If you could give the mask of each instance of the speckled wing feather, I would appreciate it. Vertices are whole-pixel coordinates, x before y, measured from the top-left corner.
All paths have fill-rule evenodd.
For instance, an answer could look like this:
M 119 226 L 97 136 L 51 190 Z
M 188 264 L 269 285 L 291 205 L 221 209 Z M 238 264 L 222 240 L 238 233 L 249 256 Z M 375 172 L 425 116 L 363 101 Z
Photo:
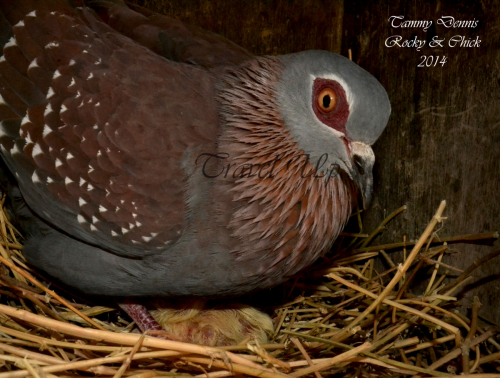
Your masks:
M 188 173 L 189 154 L 194 146 L 206 146 L 209 152 L 217 133 L 218 121 L 213 97 L 214 77 L 205 69 L 169 61 L 117 32 L 99 20 L 89 8 L 72 8 L 62 1 L 33 2 L 31 11 L 29 1 L 11 8 L 6 0 L 2 5 L 2 26 L 13 25 L 11 37 L 0 60 L 0 115 L 1 119 L 0 142 L 3 158 L 16 175 L 26 201 L 36 214 L 69 235 L 124 256 L 141 256 L 159 251 L 181 236 L 185 224 L 185 190 Z

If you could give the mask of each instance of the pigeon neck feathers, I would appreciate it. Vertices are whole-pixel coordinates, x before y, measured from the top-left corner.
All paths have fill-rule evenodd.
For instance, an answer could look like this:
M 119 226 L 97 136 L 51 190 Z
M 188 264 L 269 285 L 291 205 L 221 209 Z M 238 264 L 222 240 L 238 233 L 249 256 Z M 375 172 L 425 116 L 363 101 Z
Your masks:
M 222 193 L 229 193 L 235 206 L 230 224 L 232 235 L 240 240 L 239 246 L 232 251 L 242 263 L 251 259 L 261 259 L 261 269 L 267 273 L 257 272 L 264 280 L 275 280 L 277 275 L 288 277 L 309 265 L 330 247 L 349 217 L 356 194 L 355 187 L 347 175 L 340 171 L 330 176 L 318 170 L 316 166 L 305 157 L 304 153 L 283 120 L 278 105 L 277 85 L 283 68 L 280 59 L 272 57 L 265 57 L 252 60 L 229 72 L 223 78 L 218 97 L 223 124 L 218 153 L 227 153 L 229 161 L 222 162 L 220 169 L 227 169 L 228 164 L 235 164 L 226 174 L 221 183 Z

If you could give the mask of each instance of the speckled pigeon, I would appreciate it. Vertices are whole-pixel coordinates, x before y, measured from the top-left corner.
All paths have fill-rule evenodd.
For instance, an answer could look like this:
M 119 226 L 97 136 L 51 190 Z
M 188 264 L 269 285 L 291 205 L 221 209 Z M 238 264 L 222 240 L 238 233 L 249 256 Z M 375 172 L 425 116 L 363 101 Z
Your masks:
M 324 51 L 310 51 L 283 56 L 254 57 L 244 49 L 219 36 L 139 8 L 130 8 L 118 1 L 28 1 L 2 1 L 0 25 L 3 55 L 0 59 L 0 142 L 2 159 L 18 183 L 8 188 L 19 223 L 28 235 L 24 251 L 28 262 L 68 285 L 89 294 L 125 297 L 158 296 L 233 296 L 279 284 L 306 267 L 327 251 L 347 221 L 358 196 L 369 202 L 372 190 L 373 144 L 385 128 L 391 109 L 386 91 L 374 77 L 344 57 Z

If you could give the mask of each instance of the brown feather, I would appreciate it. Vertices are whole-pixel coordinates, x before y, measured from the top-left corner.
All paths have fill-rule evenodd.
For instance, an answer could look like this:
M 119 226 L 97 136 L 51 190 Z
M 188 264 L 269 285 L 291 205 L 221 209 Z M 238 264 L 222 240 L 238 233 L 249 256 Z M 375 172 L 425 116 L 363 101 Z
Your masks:
M 315 167 L 301 157 L 304 153 L 293 138 L 280 117 L 277 102 L 276 86 L 282 69 L 276 58 L 260 58 L 228 73 L 224 78 L 224 85 L 220 93 L 221 112 L 225 125 L 219 144 L 219 152 L 229 153 L 236 165 L 262 165 L 269 162 L 274 163 L 276 155 L 281 158 L 273 167 L 273 177 L 258 175 L 230 176 L 221 186 L 221 190 L 229 187 L 233 203 L 233 212 L 229 225 L 233 235 L 242 242 L 232 250 L 242 265 L 249 260 L 258 260 L 261 265 L 259 272 L 263 286 L 275 276 L 283 274 L 288 277 L 313 262 L 330 247 L 349 217 L 355 192 L 353 182 L 344 174 L 329 179 L 314 177 Z M 305 163 L 304 178 L 300 177 Z
M 17 125 L 22 124 L 20 131 L 4 131 L 1 144 L 14 154 L 15 139 L 23 147 L 25 157 L 17 153 L 14 159 L 25 168 L 24 182 L 37 186 L 25 192 L 38 194 L 29 204 L 36 208 L 50 201 L 40 201 L 40 195 L 53 195 L 74 214 L 73 219 L 65 219 L 68 213 L 60 214 L 58 228 L 67 229 L 69 220 L 73 222 L 73 230 L 85 229 L 86 237 L 93 238 L 94 242 L 109 241 L 110 236 L 127 246 L 134 247 L 138 242 L 155 251 L 180 235 L 179 230 L 185 227 L 186 209 L 184 202 L 187 177 L 181 165 L 185 152 L 195 146 L 213 144 L 217 122 L 215 100 L 205 94 L 214 92 L 214 78 L 203 69 L 181 65 L 167 61 L 115 31 L 101 21 L 88 8 L 72 9 L 62 6 L 52 9 L 50 4 L 37 4 L 36 13 L 30 13 L 30 3 L 5 15 L 13 26 L 13 39 L 5 51 L 5 59 L 0 60 L 0 93 L 8 107 L 0 110 L 5 129 L 7 118 L 16 118 Z M 186 82 L 196 83 L 200 94 L 198 105 L 193 105 L 191 91 L 186 88 Z M 121 253 L 123 245 L 116 244 L 115 252 Z M 180 115 L 191 114 L 189 123 Z M 25 59 L 12 60 L 21 53 Z M 45 214 L 44 209 L 38 208 L 39 214 Z

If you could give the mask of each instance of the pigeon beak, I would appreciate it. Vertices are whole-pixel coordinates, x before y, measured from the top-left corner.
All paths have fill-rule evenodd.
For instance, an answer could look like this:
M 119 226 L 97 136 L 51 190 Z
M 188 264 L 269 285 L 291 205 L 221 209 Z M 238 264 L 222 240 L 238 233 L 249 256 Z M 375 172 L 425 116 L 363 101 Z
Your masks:
M 350 147 L 351 147 L 352 166 L 351 175 L 355 183 L 362 198 L 362 206 L 365 210 L 369 205 L 372 199 L 373 185 L 373 172 L 372 172 L 375 159 L 373 151 L 369 145 L 359 142 L 353 142 Z

